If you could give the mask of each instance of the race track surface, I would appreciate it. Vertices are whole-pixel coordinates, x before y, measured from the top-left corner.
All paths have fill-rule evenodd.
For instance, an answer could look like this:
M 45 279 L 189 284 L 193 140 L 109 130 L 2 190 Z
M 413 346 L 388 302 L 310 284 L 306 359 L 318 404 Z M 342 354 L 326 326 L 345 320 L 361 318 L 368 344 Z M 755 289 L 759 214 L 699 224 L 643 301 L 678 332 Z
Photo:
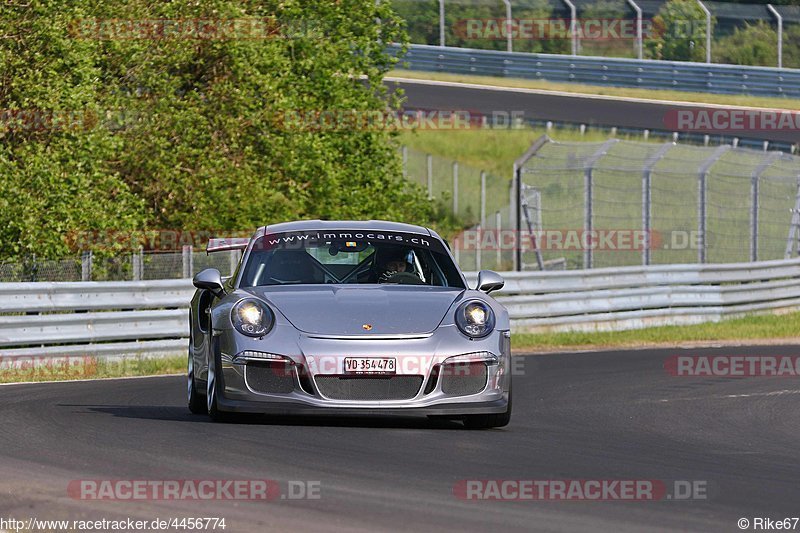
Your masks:
M 677 109 L 704 110 L 714 109 L 701 104 L 681 106 L 669 103 L 631 101 L 623 99 L 599 98 L 551 93 L 545 94 L 523 90 L 467 87 L 456 84 L 433 84 L 406 79 L 401 82 L 393 81 L 391 77 L 387 82 L 388 87 L 401 87 L 407 99 L 405 106 L 412 109 L 443 110 L 453 111 L 462 110 L 491 116 L 495 112 L 523 112 L 524 119 L 532 119 L 567 122 L 579 124 L 613 126 L 628 128 L 672 131 L 673 121 L 664 119 Z M 800 141 L 800 135 L 796 128 L 777 130 L 742 130 L 715 132 L 730 137 L 739 137 L 793 143 Z M 701 130 L 697 133 L 715 135 L 714 131 Z
M 659 350 L 526 356 L 514 378 L 514 415 L 507 429 L 465 431 L 459 422 L 429 422 L 426 418 L 358 419 L 250 419 L 243 423 L 223 425 L 189 414 L 184 405 L 184 380 L 178 377 L 0 386 L 0 517 L 69 519 L 203 517 L 226 517 L 226 532 L 282 530 L 358 531 L 737 531 L 738 518 L 768 517 L 775 519 L 800 515 L 800 468 L 797 443 L 800 436 L 800 384 L 792 377 L 724 378 L 672 378 L 662 366 L 671 355 L 797 355 L 799 347 L 762 347 L 695 350 Z M 275 479 L 282 487 L 290 481 L 320 481 L 320 499 L 260 501 L 84 501 L 67 496 L 69 481 L 85 479 L 252 479 Z M 707 485 L 707 499 L 646 501 L 463 501 L 452 494 L 458 480 L 527 479 L 551 480 L 594 479 L 664 480 L 671 487 L 674 480 L 701 481 Z

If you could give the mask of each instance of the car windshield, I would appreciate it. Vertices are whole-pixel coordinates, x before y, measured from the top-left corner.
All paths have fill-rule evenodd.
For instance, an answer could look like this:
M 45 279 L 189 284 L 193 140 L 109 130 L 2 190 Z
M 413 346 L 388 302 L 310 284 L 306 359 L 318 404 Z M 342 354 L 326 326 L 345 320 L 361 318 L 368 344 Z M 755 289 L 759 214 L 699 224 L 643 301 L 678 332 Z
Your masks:
M 302 232 L 271 234 L 261 237 L 255 242 L 245 265 L 240 283 L 241 287 L 308 284 L 394 284 L 465 288 L 461 275 L 440 240 L 429 236 L 399 232 L 345 231 L 327 232 Z

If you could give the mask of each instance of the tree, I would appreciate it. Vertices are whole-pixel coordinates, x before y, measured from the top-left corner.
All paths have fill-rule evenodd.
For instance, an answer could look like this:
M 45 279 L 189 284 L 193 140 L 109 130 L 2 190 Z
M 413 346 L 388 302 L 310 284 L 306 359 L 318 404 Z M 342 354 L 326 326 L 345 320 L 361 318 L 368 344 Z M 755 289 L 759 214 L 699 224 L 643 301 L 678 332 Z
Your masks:
M 342 124 L 334 127 L 298 126 L 285 118 L 297 113 L 318 118 L 323 112 L 357 115 L 397 109 L 398 97 L 388 96 L 381 79 L 394 63 L 383 43 L 407 41 L 400 21 L 388 3 L 369 0 L 175 1 L 171 2 L 77 0 L 6 4 L 0 7 L 0 31 L 8 37 L 0 41 L 0 109 L 80 111 L 99 118 L 78 128 L 21 128 L 5 133 L 0 150 L 0 236 L 6 257 L 37 250 L 44 256 L 70 252 L 62 237 L 65 231 L 164 229 L 227 231 L 251 229 L 269 222 L 300 218 L 390 218 L 419 223 L 434 223 L 434 208 L 420 189 L 403 180 L 394 132 L 388 127 Z M 122 111 L 126 120 L 118 127 L 110 127 L 103 117 Z
M 645 45 L 649 57 L 655 59 L 682 61 L 704 61 L 706 54 L 706 18 L 703 11 L 695 0 L 669 0 L 660 9 L 658 15 L 653 17 L 652 26 L 645 41 Z M 712 16 L 712 33 L 716 21 Z

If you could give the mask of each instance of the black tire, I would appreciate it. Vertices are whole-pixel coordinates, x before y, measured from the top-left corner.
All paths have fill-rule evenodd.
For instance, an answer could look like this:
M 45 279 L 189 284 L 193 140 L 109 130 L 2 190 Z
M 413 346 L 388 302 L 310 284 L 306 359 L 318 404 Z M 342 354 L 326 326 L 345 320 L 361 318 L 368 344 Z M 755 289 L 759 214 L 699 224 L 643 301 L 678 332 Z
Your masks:
M 219 383 L 221 377 L 217 371 L 219 360 L 216 341 L 212 348 L 211 358 L 209 365 L 207 381 L 206 404 L 206 412 L 213 422 L 223 423 L 233 421 L 235 418 L 233 414 L 224 411 L 220 411 L 218 407 Z
M 507 426 L 510 422 L 512 410 L 512 400 L 511 389 L 509 389 L 509 397 L 507 409 L 504 413 L 499 413 L 472 415 L 465 416 L 463 420 L 464 426 L 469 429 L 487 429 Z
M 197 415 L 207 414 L 206 396 L 198 392 L 194 372 L 194 366 L 192 354 L 190 353 L 188 357 L 187 372 L 188 405 L 190 412 Z

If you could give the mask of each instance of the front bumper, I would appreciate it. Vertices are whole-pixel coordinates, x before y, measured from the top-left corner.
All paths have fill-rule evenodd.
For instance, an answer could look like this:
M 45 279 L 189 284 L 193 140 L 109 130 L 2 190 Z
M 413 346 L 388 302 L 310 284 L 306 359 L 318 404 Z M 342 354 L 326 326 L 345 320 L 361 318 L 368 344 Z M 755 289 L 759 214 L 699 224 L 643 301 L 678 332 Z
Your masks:
M 290 400 L 263 402 L 218 398 L 218 408 L 223 411 L 241 413 L 253 413 L 273 415 L 316 416 L 330 415 L 341 416 L 369 416 L 373 415 L 402 416 L 426 415 L 433 416 L 460 416 L 474 414 L 485 414 L 502 413 L 508 410 L 508 395 L 504 394 L 500 399 L 492 401 L 448 404 L 443 403 L 422 407 L 409 406 L 405 407 L 362 407 L 358 408 L 350 407 L 320 406 Z
M 220 347 L 221 381 L 218 408 L 223 411 L 233 412 L 316 416 L 325 414 L 346 415 L 429 415 L 452 416 L 501 413 L 507 411 L 510 385 L 510 341 L 507 332 L 497 331 L 485 339 L 469 342 L 453 327 L 440 329 L 433 335 L 415 338 L 362 340 L 327 338 L 295 337 L 296 351 L 272 349 L 267 352 L 282 354 L 291 361 L 281 383 L 275 382 L 276 392 L 260 389 L 249 379 L 248 366 L 264 363 L 243 357 L 231 356 L 246 351 L 267 351 L 264 345 L 242 345 L 238 342 L 226 343 L 224 337 Z M 396 357 L 398 362 L 395 377 L 419 377 L 419 387 L 402 398 L 388 397 L 334 398 L 318 385 L 325 378 L 357 380 L 361 378 L 373 379 L 373 375 L 343 376 L 344 357 Z M 466 353 L 481 353 L 489 356 L 482 365 L 485 376 L 483 383 L 475 387 L 474 375 L 461 380 L 447 359 Z M 469 387 L 460 387 L 468 379 L 473 379 Z

